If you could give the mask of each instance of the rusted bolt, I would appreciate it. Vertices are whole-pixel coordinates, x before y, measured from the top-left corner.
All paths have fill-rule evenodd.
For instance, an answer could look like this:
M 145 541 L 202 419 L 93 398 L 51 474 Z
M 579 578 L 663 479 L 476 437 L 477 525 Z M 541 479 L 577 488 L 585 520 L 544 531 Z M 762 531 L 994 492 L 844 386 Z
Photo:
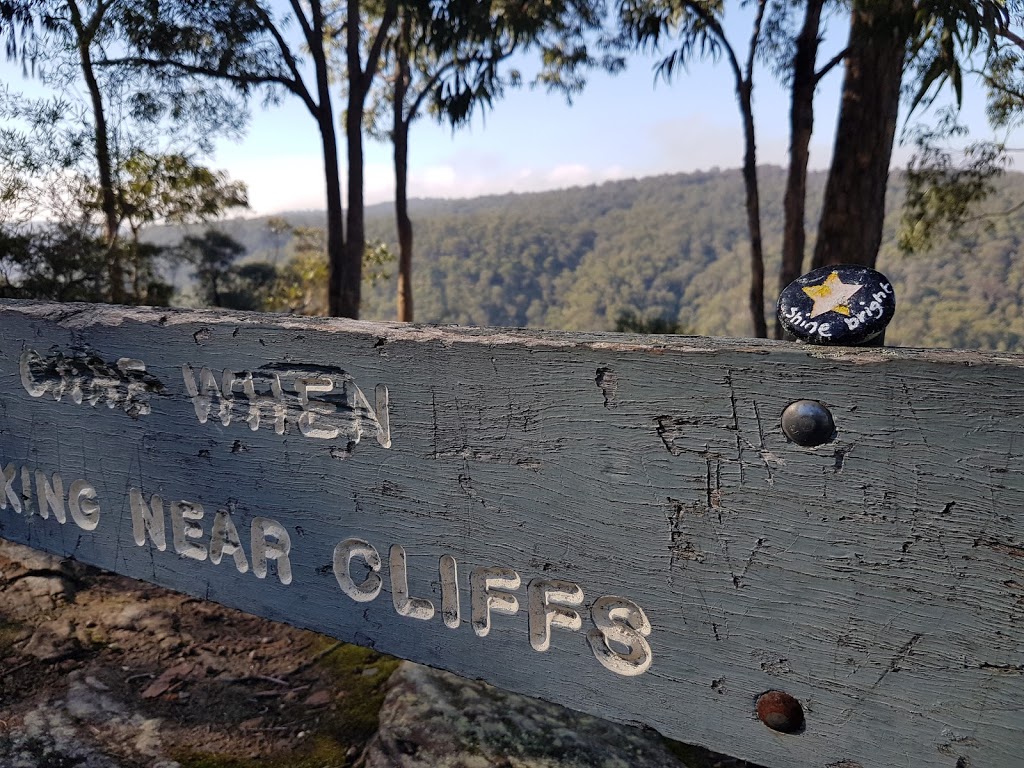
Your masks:
M 821 402 L 805 399 L 796 401 L 787 406 L 782 415 L 782 428 L 786 436 L 793 442 L 804 447 L 813 447 L 822 445 L 831 441 L 836 433 L 835 423 L 829 410 Z
M 800 733 L 804 728 L 804 714 L 800 702 L 792 696 L 782 691 L 774 690 L 762 694 L 757 700 L 756 709 L 759 720 L 772 730 L 789 734 Z

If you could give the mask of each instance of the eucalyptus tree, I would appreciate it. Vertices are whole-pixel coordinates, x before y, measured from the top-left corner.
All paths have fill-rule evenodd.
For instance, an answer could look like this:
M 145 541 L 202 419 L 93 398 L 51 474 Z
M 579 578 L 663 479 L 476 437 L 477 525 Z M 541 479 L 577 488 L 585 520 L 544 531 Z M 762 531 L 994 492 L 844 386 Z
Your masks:
M 21 60 L 26 71 L 33 65 L 32 46 L 38 36 L 49 27 L 49 21 L 45 10 L 48 0 L 0 0 L 0 37 L 3 41 L 5 55 L 8 61 Z
M 944 84 L 951 87 L 958 106 L 963 93 L 965 69 L 975 56 L 990 64 L 1003 41 L 1018 47 L 1023 41 L 1014 33 L 1010 5 L 1002 0 L 853 0 L 841 107 L 812 266 L 839 263 L 875 265 L 881 241 L 886 187 L 903 92 L 910 93 L 909 112 L 932 101 Z M 912 72 L 917 86 L 907 90 L 905 80 Z
M 123 188 L 124 164 L 138 151 L 160 152 L 159 145 L 191 140 L 191 147 L 209 150 L 211 134 L 234 125 L 230 110 L 201 90 L 176 88 L 171 92 L 141 74 L 102 68 L 108 49 L 120 46 L 126 31 L 123 17 L 132 5 L 124 0 L 27 0 L 0 4 L 0 33 L 5 35 L 8 56 L 20 58 L 26 63 L 23 74 L 38 77 L 46 88 L 68 95 L 61 109 L 40 134 L 33 122 L 39 111 L 26 99 L 16 108 L 12 96 L 4 106 L 22 129 L 21 139 L 39 150 L 25 146 L 25 153 L 43 155 L 47 145 L 75 147 L 78 155 L 62 159 L 66 179 L 87 182 L 89 195 L 75 201 L 75 211 L 50 209 L 47 214 L 65 223 L 83 227 L 82 237 L 91 237 L 95 214 L 105 254 L 105 300 L 121 303 L 146 300 L 146 296 L 129 287 L 130 281 L 138 285 L 138 273 L 129 276 L 132 267 L 141 265 L 138 243 L 126 248 L 121 241 L 121 226 L 127 219 Z M 22 207 L 32 207 L 40 198 L 32 189 L 55 186 L 43 178 L 53 170 L 52 162 L 17 166 L 12 155 L 5 156 L 9 184 L 20 184 L 25 197 Z M 75 94 L 81 89 L 86 95 L 80 109 Z M 174 141 L 164 138 L 173 122 Z
M 790 136 L 789 163 L 783 203 L 784 216 L 782 253 L 778 279 L 779 293 L 802 274 L 806 240 L 805 221 L 806 217 L 807 175 L 814 124 L 814 98 L 821 80 L 843 62 L 846 52 L 844 48 L 819 67 L 818 58 L 823 35 L 824 18 L 830 7 L 839 4 L 834 0 L 778 0 L 769 37 L 771 43 L 773 64 L 777 74 L 790 90 Z M 803 16 L 798 29 L 791 17 L 802 4 Z M 782 338 L 782 325 L 776 318 L 774 338 Z
M 534 82 L 570 97 L 584 86 L 585 70 L 599 65 L 612 72 L 622 68 L 622 58 L 606 52 L 597 57 L 591 49 L 607 12 L 603 0 L 556 0 L 544 3 L 496 2 L 484 3 L 457 1 L 423 6 L 407 5 L 400 9 L 398 20 L 384 52 L 384 76 L 378 83 L 374 108 L 370 113 L 370 131 L 380 138 L 386 133 L 393 146 L 396 224 L 399 246 L 397 320 L 408 323 L 414 318 L 411 274 L 413 253 L 413 227 L 408 212 L 408 175 L 410 125 L 426 111 L 455 128 L 469 121 L 476 111 L 491 108 L 508 87 L 518 86 L 524 81 L 519 70 L 508 66 L 508 59 L 515 53 L 538 51 L 542 62 Z M 390 128 L 383 131 L 384 113 L 390 111 Z
M 752 8 L 751 25 L 744 49 L 726 33 L 724 26 L 726 3 L 722 0 L 619 0 L 619 17 L 623 33 L 630 42 L 644 49 L 659 51 L 670 46 L 668 54 L 656 67 L 657 74 L 668 79 L 695 59 L 708 58 L 724 58 L 733 76 L 744 139 L 744 156 L 742 168 L 748 229 L 750 237 L 750 269 L 749 308 L 754 336 L 767 337 L 764 289 L 764 266 L 759 189 L 757 175 L 756 134 L 753 107 L 754 71 L 763 41 L 767 14 L 770 8 L 769 0 L 742 0 L 740 6 Z
M 0 234 L 9 247 L 0 250 L 0 270 L 6 277 L 6 295 L 64 300 L 112 301 L 114 296 L 110 266 L 112 255 L 117 257 L 120 299 L 130 303 L 167 304 L 172 289 L 159 275 L 154 263 L 166 252 L 139 240 L 139 231 L 144 224 L 169 221 L 184 223 L 214 219 L 228 209 L 246 205 L 244 186 L 179 154 L 151 155 L 136 148 L 126 159 L 115 153 L 118 240 L 112 249 L 105 236 L 93 145 L 94 130 L 88 105 L 65 98 L 30 99 L 6 91 L 0 94 Z M 132 233 L 130 239 L 124 236 L 125 227 Z
M 382 0 L 379 23 L 369 34 L 361 1 L 290 0 L 286 3 L 261 2 L 257 0 L 213 0 L 202 4 L 182 1 L 137 4 L 128 54 L 110 62 L 168 72 L 177 77 L 193 77 L 226 83 L 245 96 L 260 88 L 271 101 L 286 93 L 298 98 L 318 125 L 323 159 L 327 208 L 327 247 L 330 267 L 329 300 L 331 315 L 358 317 L 363 253 L 365 249 L 364 219 L 362 122 L 368 92 L 376 75 L 384 43 L 397 15 L 399 0 Z M 339 75 L 330 65 L 328 50 L 335 40 L 343 40 L 347 102 L 344 119 L 347 148 L 348 213 L 343 212 L 341 175 L 332 88 Z

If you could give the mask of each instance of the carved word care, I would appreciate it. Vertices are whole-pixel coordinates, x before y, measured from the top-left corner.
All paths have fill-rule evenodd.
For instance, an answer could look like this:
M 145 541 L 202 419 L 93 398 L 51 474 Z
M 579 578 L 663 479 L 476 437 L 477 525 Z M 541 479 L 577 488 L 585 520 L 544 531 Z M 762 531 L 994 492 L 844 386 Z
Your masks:
M 208 561 L 219 566 L 225 556 L 230 557 L 239 573 L 244 574 L 250 570 L 250 563 L 230 511 L 226 509 L 218 509 L 213 515 L 209 530 L 209 540 L 205 540 L 204 520 L 210 520 L 203 506 L 195 502 L 180 500 L 165 504 L 160 496 L 152 495 L 148 503 L 141 490 L 131 487 L 129 494 L 132 522 L 132 532 L 135 543 L 141 547 L 149 544 L 162 552 L 168 548 L 166 520 L 170 517 L 171 541 L 174 552 L 181 557 L 196 561 Z M 290 560 L 291 540 L 287 531 L 280 523 L 265 517 L 256 517 L 251 520 L 249 540 L 252 572 L 259 579 L 267 578 L 270 562 L 275 563 L 278 580 L 285 585 L 292 583 L 292 570 Z
M 122 357 L 112 365 L 95 356 L 66 357 L 60 352 L 45 358 L 30 349 L 23 352 L 20 358 L 20 376 L 23 387 L 34 399 L 48 395 L 58 402 L 67 397 L 72 403 L 94 406 L 105 404 L 111 409 L 119 408 L 134 418 L 151 413 L 150 396 L 162 392 L 164 388 L 157 379 L 146 372 L 146 365 L 140 360 Z
M 375 403 L 372 407 L 351 376 L 339 369 L 323 373 L 288 369 L 295 376 L 286 386 L 282 385 L 281 374 L 270 367 L 256 372 L 223 370 L 218 374 L 205 366 L 197 371 L 187 364 L 182 367 L 185 388 L 190 397 L 199 423 L 204 424 L 213 416 L 225 427 L 234 422 L 245 422 L 253 432 L 265 425 L 271 427 L 281 436 L 290 424 L 306 437 L 329 440 L 345 438 L 352 447 L 365 435 L 372 433 L 382 447 L 389 448 L 391 443 L 388 388 L 380 383 L 375 389 Z
M 586 639 L 595 657 L 606 669 L 623 676 L 640 676 L 650 668 L 653 657 L 647 638 L 651 632 L 651 625 L 643 610 L 629 599 L 607 595 L 596 599 L 590 609 L 591 628 L 587 631 Z M 526 588 L 528 630 L 531 646 L 538 652 L 549 651 L 553 628 L 574 632 L 582 631 L 583 619 L 579 610 L 586 600 L 579 584 L 564 580 L 533 579 Z M 475 634 L 484 638 L 491 632 L 492 615 L 515 616 L 520 612 L 521 577 L 515 570 L 501 567 L 478 567 L 469 574 L 470 623 Z M 381 557 L 376 548 L 363 539 L 351 538 L 337 544 L 333 553 L 333 572 L 341 591 L 355 602 L 364 603 L 377 599 L 383 588 Z M 389 552 L 389 573 L 393 606 L 400 616 L 423 621 L 433 620 L 438 613 L 434 602 L 425 598 L 411 596 L 408 584 L 406 551 L 402 545 L 393 544 Z M 462 603 L 457 561 L 447 554 L 440 557 L 438 568 L 440 587 L 440 618 L 446 627 L 457 630 L 462 622 Z M 361 560 L 360 568 L 365 573 L 358 582 L 353 576 L 353 563 Z
M 9 463 L 2 469 L 4 488 L 0 498 L 0 509 L 5 511 L 9 508 L 15 513 L 30 517 L 36 515 L 45 520 L 52 515 L 62 525 L 66 524 L 70 513 L 70 519 L 83 531 L 94 531 L 98 525 L 101 512 L 95 487 L 85 479 L 77 479 L 66 485 L 60 474 L 56 472 L 49 476 L 41 470 Z

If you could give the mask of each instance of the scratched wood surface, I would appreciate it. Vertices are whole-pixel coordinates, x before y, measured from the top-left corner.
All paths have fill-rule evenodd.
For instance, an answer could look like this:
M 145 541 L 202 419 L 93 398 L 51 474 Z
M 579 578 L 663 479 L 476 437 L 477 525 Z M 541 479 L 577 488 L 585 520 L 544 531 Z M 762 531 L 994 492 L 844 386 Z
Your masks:
M 771 766 L 998 768 L 1020 765 L 1024 704 L 1024 356 L 876 349 L 827 349 L 768 342 L 447 329 L 248 315 L 11 302 L 0 306 L 0 463 L 4 469 L 0 533 L 5 538 L 620 721 L 647 724 L 666 735 Z M 803 397 L 822 401 L 834 415 L 838 436 L 826 446 L 804 449 L 786 440 L 779 423 L 784 406 Z M 807 727 L 798 734 L 775 733 L 756 719 L 755 699 L 768 689 L 788 692 L 803 704 Z

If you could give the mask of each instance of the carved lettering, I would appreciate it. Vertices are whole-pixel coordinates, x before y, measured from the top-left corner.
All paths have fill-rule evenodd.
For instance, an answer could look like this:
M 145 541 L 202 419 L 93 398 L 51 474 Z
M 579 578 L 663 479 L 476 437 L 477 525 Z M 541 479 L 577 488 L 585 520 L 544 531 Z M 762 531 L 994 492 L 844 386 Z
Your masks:
M 219 565 L 225 553 L 233 558 L 238 571 L 243 574 L 249 571 L 249 565 L 236 528 L 228 510 L 221 509 L 216 512 L 211 532 L 209 548 L 209 559 L 215 565 Z
M 203 529 L 197 524 L 204 517 L 204 509 L 200 504 L 184 501 L 179 501 L 171 505 L 171 521 L 172 535 L 175 552 L 181 556 L 200 561 L 204 560 L 209 556 L 206 547 L 193 540 L 203 537 Z
M 389 561 L 393 603 L 396 611 L 399 615 L 420 620 L 431 620 L 435 614 L 435 609 L 433 603 L 427 599 L 410 597 L 407 578 L 407 570 L 406 553 L 403 545 L 395 544 L 390 547 Z
M 225 427 L 236 421 L 244 421 L 253 432 L 265 425 L 271 426 L 277 434 L 284 435 L 289 424 L 305 437 L 324 440 L 345 439 L 352 447 L 368 434 L 373 434 L 382 447 L 390 448 L 391 441 L 388 388 L 380 383 L 375 389 L 375 401 L 373 407 L 349 374 L 333 369 L 329 374 L 307 375 L 301 370 L 289 370 L 295 376 L 285 387 L 277 370 L 268 370 L 235 372 L 228 369 L 222 370 L 219 382 L 214 371 L 204 366 L 198 373 L 187 363 L 182 368 L 184 385 L 200 424 L 206 424 L 213 414 Z
M 147 372 L 143 361 L 130 358 L 120 358 L 112 365 L 93 355 L 67 357 L 60 353 L 44 358 L 30 348 L 22 353 L 19 366 L 21 382 L 26 392 L 34 398 L 40 398 L 48 394 L 57 402 L 67 399 L 79 406 L 84 403 L 94 407 L 105 404 L 110 408 L 118 408 L 134 418 L 152 413 L 151 396 L 163 393 L 163 385 Z
M 4 484 L 4 496 L 0 498 L 0 510 L 6 510 L 9 501 L 13 510 L 21 515 L 22 511 L 22 507 L 21 500 L 14 490 L 13 483 L 18 474 L 18 469 L 13 463 L 9 463 L 3 468 Z
M 533 580 L 528 586 L 528 608 L 530 643 L 537 652 L 546 652 L 550 646 L 552 626 L 576 632 L 582 628 L 582 618 L 574 608 L 583 604 L 584 594 L 578 584 L 566 581 Z
M 30 467 L 22 466 L 20 474 L 21 476 L 21 505 L 25 515 L 30 517 L 33 513 L 32 496 L 31 473 Z
M 93 531 L 99 523 L 100 507 L 95 500 L 97 495 L 94 486 L 81 478 L 71 483 L 65 496 L 65 486 L 62 476 L 55 472 L 48 477 L 44 471 L 26 466 L 19 467 L 9 462 L 3 469 L 4 489 L 0 499 L 0 510 L 7 510 L 9 506 L 16 513 L 33 516 L 32 491 L 34 481 L 36 509 L 34 513 L 44 520 L 49 520 L 51 515 L 60 526 L 66 524 L 69 510 L 74 523 L 83 530 Z M 20 491 L 15 489 L 15 481 L 20 481 Z
M 291 545 L 290 537 L 285 528 L 275 521 L 265 517 L 257 517 L 252 520 L 251 537 L 252 569 L 257 578 L 265 579 L 268 574 L 268 562 L 275 562 L 279 581 L 286 586 L 292 582 L 292 574 L 289 556 Z
M 583 648 L 588 647 L 603 667 L 618 675 L 635 676 L 647 672 L 654 656 L 646 638 L 651 634 L 651 625 L 645 613 L 636 603 L 622 597 L 604 596 L 595 601 L 589 613 L 594 627 L 578 641 Z M 560 579 L 537 578 L 527 585 L 527 628 L 530 645 L 536 652 L 547 652 L 551 649 L 553 628 L 575 633 L 583 631 L 584 620 L 581 610 L 585 600 L 583 589 L 576 582 Z M 446 627 L 456 631 L 462 624 L 458 564 L 453 556 L 444 553 L 438 561 L 440 597 L 440 611 L 432 599 L 411 596 L 408 581 L 408 556 L 404 545 L 392 544 L 389 549 L 389 566 L 393 607 L 399 616 L 429 621 L 439 616 Z M 515 616 L 521 612 L 519 598 L 514 592 L 520 589 L 521 579 L 517 571 L 506 567 L 477 567 L 470 572 L 471 627 L 477 636 L 483 638 L 490 635 L 493 615 Z M 376 547 L 361 538 L 349 538 L 336 545 L 333 551 L 333 573 L 343 593 L 357 603 L 373 602 L 382 592 L 381 557 Z M 363 560 L 365 576 L 353 575 L 353 562 Z
M 51 510 L 56 518 L 62 525 L 66 522 L 66 514 L 63 483 L 59 473 L 52 473 L 52 483 L 48 481 L 44 472 L 37 469 L 35 473 L 36 483 L 36 495 L 38 500 L 39 514 L 43 519 L 48 519 Z
M 150 505 L 146 503 L 141 491 L 135 488 L 131 488 L 129 493 L 133 535 L 135 543 L 139 546 L 145 546 L 148 537 L 159 551 L 166 551 L 166 538 L 163 502 L 159 495 L 151 495 Z
M 510 591 L 519 589 L 521 582 L 519 575 L 513 569 L 494 567 L 481 567 L 473 570 L 470 577 L 471 589 L 471 605 L 472 609 L 471 622 L 475 633 L 480 637 L 488 636 L 491 628 L 491 614 L 514 616 L 519 610 L 519 601 Z
M 444 624 L 451 629 L 457 629 L 461 624 L 461 606 L 460 591 L 458 581 L 458 568 L 456 560 L 450 555 L 445 554 L 439 559 L 439 572 L 441 584 L 442 604 L 441 612 Z
M 339 543 L 335 548 L 333 554 L 333 571 L 338 585 L 346 595 L 356 602 L 372 602 L 379 594 L 382 587 L 382 580 L 378 574 L 381 568 L 381 561 L 379 553 L 372 545 L 360 539 L 351 538 Z M 351 575 L 351 564 L 355 557 L 361 558 L 371 571 L 361 583 L 356 584 Z
M 651 634 L 651 624 L 642 609 L 630 600 L 613 596 L 602 596 L 592 606 L 592 618 L 595 628 L 588 632 L 587 639 L 596 658 L 604 667 L 617 674 L 625 676 L 636 676 L 648 671 L 653 658 L 650 646 L 645 638 Z
M 87 481 L 79 479 L 71 483 L 68 493 L 68 506 L 72 519 L 82 530 L 89 531 L 95 530 L 99 524 L 100 514 L 100 505 L 95 501 L 97 493 L 94 487 Z

